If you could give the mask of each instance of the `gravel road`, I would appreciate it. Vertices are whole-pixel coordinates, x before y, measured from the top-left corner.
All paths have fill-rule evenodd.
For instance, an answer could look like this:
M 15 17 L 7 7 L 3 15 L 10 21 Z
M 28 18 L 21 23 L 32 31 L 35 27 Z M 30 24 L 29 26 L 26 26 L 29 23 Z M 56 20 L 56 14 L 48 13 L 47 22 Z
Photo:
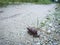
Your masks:
M 54 12 L 54 9 L 56 5 L 55 4 L 48 4 L 48 5 L 38 5 L 38 4 L 21 4 L 21 5 L 8 5 L 7 7 L 0 8 L 0 11 L 1 13 L 0 13 L 0 45 L 31 45 L 32 42 L 33 42 L 33 39 L 32 39 L 33 37 L 28 35 L 26 32 L 27 32 L 26 28 L 29 24 L 30 26 L 35 26 L 36 27 L 37 26 L 37 17 L 39 19 L 39 22 L 40 22 L 45 19 L 46 16 Z M 39 39 L 36 39 L 39 40 Z M 1 12 L 2 11 L 2 12 Z

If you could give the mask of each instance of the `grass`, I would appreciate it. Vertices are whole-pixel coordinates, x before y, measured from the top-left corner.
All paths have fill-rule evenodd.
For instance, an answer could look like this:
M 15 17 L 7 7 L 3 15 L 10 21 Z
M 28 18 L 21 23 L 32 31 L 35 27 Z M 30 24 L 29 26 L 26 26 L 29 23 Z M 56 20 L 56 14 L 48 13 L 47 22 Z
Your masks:
M 0 0 L 0 6 L 7 5 L 8 5 L 10 1 L 13 5 L 15 1 L 16 2 L 20 2 L 25 3 L 23 2 L 29 3 L 27 2 L 32 3 L 43 4 L 48 4 L 52 2 L 49 0 Z

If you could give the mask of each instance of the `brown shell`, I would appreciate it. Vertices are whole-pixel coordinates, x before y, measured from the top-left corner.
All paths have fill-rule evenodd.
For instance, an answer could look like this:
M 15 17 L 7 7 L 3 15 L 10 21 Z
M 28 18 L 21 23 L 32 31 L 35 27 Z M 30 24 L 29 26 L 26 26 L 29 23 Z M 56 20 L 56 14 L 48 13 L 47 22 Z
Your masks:
M 33 37 L 39 37 L 39 35 L 37 33 L 37 29 L 33 27 L 27 27 L 28 33 L 29 35 L 33 35 Z

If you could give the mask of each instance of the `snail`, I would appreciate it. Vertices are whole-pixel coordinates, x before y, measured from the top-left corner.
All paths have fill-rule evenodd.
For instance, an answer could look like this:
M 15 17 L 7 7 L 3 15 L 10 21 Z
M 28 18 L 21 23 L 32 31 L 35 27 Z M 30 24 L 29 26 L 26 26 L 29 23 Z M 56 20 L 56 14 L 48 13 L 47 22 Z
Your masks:
M 27 27 L 27 30 L 29 31 L 27 31 L 29 35 L 32 35 L 34 37 L 39 37 L 38 30 L 34 27 Z

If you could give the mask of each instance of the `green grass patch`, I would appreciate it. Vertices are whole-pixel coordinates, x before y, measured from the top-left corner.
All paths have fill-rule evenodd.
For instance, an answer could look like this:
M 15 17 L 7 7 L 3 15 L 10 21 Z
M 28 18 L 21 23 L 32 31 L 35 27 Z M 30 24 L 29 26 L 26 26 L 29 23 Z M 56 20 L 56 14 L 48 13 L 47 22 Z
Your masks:
M 28 3 L 32 3 L 43 4 L 50 4 L 52 2 L 49 0 L 0 0 L 0 6 L 4 5 L 8 5 L 10 1 L 13 5 L 15 1 L 16 2 L 20 2 L 24 3 L 24 2 Z

